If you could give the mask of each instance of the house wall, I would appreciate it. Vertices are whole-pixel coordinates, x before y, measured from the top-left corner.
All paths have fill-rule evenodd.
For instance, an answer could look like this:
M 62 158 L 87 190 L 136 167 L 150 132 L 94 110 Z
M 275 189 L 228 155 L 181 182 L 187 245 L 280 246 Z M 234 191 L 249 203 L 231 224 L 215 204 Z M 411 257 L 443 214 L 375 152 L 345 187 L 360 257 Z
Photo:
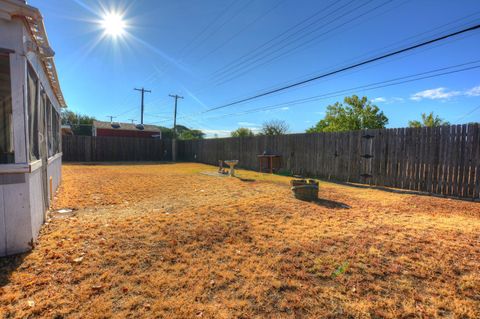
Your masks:
M 49 160 L 47 172 L 48 178 L 52 177 L 53 191 L 55 193 L 59 186 L 61 181 L 61 176 L 62 158 L 62 154 L 60 153 L 50 159 Z M 50 194 L 50 188 L 49 190 L 49 198 L 53 198 L 52 194 Z
M 44 213 L 45 209 L 43 194 L 42 172 L 42 168 L 40 167 L 28 175 L 29 183 L 29 207 L 31 219 L 31 233 L 32 239 L 36 238 L 44 221 Z
M 115 137 L 131 137 L 148 138 L 152 138 L 153 135 L 157 135 L 161 133 L 159 132 L 137 131 L 125 130 L 117 129 L 119 130 L 95 128 L 96 134 L 96 136 Z
M 0 256 L 19 253 L 29 249 L 32 238 L 31 226 L 32 222 L 30 212 L 29 192 L 28 177 L 26 173 L 8 173 L 2 172 L 0 175 Z M 14 51 L 10 56 L 12 96 L 14 135 L 14 141 L 15 163 L 20 163 L 27 164 L 26 152 L 25 127 L 24 98 L 23 83 L 25 79 L 22 63 L 26 59 L 22 56 L 23 52 L 23 25 L 21 21 L 17 20 L 7 21 L 0 18 L 0 47 Z
M 26 52 L 24 42 L 31 40 L 30 36 L 21 19 L 15 18 L 9 21 L 0 18 L 0 48 L 14 51 L 10 56 L 12 92 L 12 99 L 14 130 L 15 165 L 0 165 L 0 256 L 10 255 L 31 250 L 33 242 L 36 238 L 44 221 L 45 208 L 43 191 L 44 186 L 41 162 L 29 162 L 28 155 L 28 148 L 29 144 L 27 130 L 28 116 L 25 103 L 26 99 L 26 80 L 27 60 L 31 64 L 44 88 L 52 104 L 59 113 L 60 105 L 51 88 L 41 62 L 34 52 Z M 61 153 L 49 158 L 47 172 L 47 178 L 52 177 L 54 191 L 58 188 L 61 177 Z
M 0 227 L 3 220 L 3 226 L 0 230 L 0 249 L 3 245 L 3 248 L 0 252 L 0 256 L 9 255 L 19 253 L 26 251 L 30 248 L 30 243 L 33 239 L 32 232 L 32 221 L 30 213 L 29 186 L 29 174 L 0 174 L 0 199 L 4 202 L 0 206 L 0 213 L 3 213 L 0 219 Z

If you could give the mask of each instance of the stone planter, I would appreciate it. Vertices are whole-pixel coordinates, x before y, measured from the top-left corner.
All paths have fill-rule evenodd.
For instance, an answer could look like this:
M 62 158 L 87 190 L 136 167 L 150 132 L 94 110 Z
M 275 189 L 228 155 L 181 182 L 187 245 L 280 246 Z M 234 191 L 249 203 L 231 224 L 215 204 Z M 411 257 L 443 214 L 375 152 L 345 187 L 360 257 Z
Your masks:
M 314 201 L 318 200 L 319 183 L 314 180 L 311 179 L 307 180 L 291 180 L 291 189 L 295 197 L 300 200 L 309 201 Z

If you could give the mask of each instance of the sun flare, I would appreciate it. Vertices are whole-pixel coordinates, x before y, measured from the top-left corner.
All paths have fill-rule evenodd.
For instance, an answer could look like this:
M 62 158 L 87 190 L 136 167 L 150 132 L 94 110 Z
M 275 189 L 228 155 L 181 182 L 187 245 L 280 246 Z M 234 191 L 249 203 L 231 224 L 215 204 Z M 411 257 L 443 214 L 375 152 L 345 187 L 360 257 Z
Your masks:
M 124 35 L 126 27 L 126 23 L 122 15 L 117 13 L 111 12 L 110 13 L 106 13 L 103 17 L 101 24 L 105 34 L 115 38 Z

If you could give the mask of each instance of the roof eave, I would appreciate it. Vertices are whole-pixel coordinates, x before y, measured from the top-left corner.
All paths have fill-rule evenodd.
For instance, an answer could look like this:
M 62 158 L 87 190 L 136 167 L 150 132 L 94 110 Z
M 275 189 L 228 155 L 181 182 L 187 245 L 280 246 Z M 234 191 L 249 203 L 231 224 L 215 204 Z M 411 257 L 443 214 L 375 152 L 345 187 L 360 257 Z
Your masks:
M 38 9 L 29 5 L 9 0 L 4 0 L 9 6 L 9 13 L 11 17 L 19 17 L 23 19 L 32 38 L 36 46 L 36 52 L 40 58 L 45 72 L 47 76 L 53 91 L 61 107 L 67 107 L 60 85 L 58 78 L 58 75 L 54 61 L 54 52 L 50 45 L 44 23 L 43 17 Z

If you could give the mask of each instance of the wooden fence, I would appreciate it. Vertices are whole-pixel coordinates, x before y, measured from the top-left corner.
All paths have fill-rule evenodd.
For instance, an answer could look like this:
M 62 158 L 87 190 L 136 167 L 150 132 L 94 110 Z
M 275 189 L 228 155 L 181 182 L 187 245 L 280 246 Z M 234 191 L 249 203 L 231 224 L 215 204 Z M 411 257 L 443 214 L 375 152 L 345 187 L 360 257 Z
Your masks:
M 101 137 L 79 136 L 63 136 L 62 141 L 63 161 L 80 162 L 125 161 L 171 161 L 171 141 L 145 138 L 115 137 Z
M 195 161 L 217 165 L 219 160 L 238 159 L 240 168 L 259 169 L 257 155 L 265 153 L 282 155 L 282 170 L 289 173 L 332 180 L 406 189 L 450 196 L 478 199 L 480 190 L 480 133 L 478 124 L 462 125 L 445 126 L 434 128 L 407 128 L 357 131 L 332 133 L 298 134 L 275 136 L 267 136 L 181 141 L 178 146 L 179 158 L 186 161 Z

